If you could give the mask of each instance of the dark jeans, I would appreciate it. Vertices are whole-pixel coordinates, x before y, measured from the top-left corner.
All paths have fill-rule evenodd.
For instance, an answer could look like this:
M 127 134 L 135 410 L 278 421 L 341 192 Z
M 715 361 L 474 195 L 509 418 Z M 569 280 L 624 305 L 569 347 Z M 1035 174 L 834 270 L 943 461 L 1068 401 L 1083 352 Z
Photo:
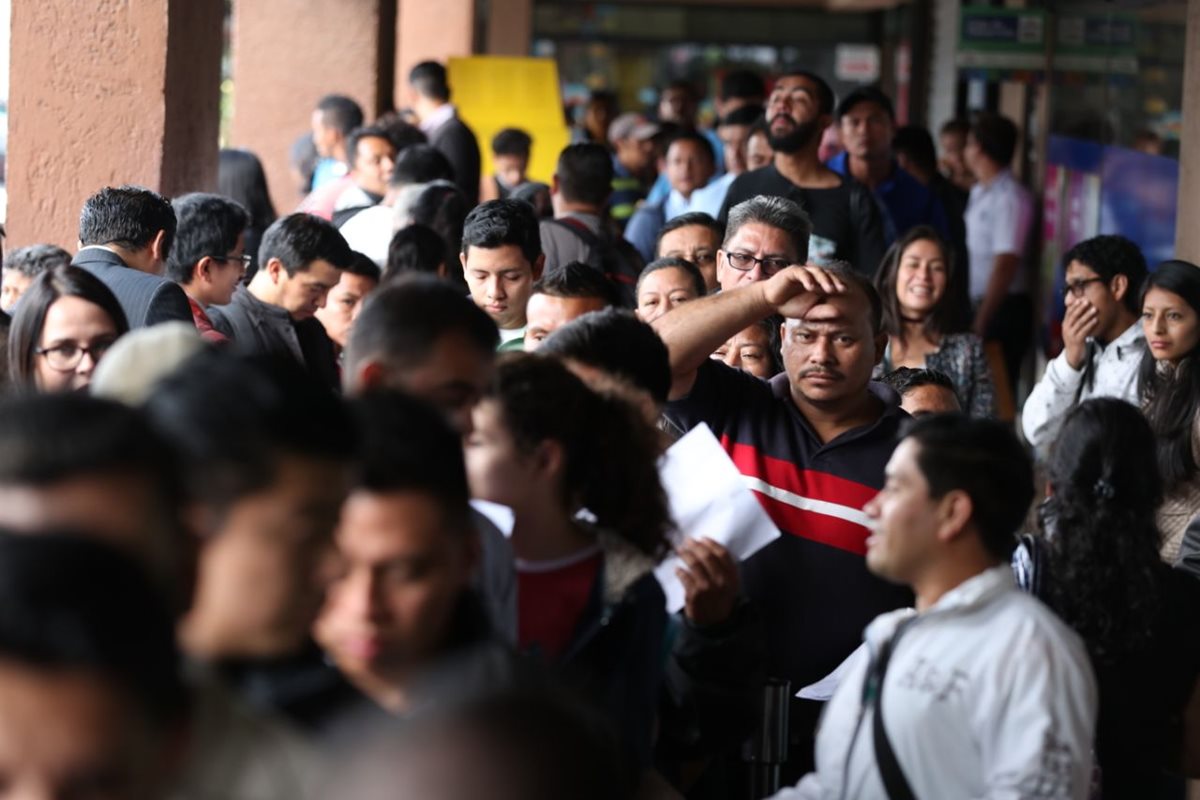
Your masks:
M 1033 313 L 1032 300 L 1028 294 L 1010 294 L 1000 305 L 990 322 L 986 331 L 985 341 L 997 341 L 1001 345 L 1009 383 L 1012 388 L 1014 408 L 1016 406 L 1017 386 L 1021 372 L 1021 367 L 1032 343 L 1033 333 Z

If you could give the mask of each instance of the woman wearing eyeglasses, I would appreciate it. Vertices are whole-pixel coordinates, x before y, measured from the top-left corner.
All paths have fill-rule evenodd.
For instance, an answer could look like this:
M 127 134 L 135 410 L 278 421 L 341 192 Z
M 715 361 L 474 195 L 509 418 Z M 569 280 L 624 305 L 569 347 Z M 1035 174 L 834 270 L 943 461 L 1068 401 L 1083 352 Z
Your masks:
M 10 375 L 14 385 L 25 391 L 42 392 L 81 391 L 89 385 L 95 366 L 116 340 L 129 330 L 126 318 L 115 296 L 99 279 L 78 267 L 66 266 L 53 269 L 37 278 L 18 304 L 11 326 L 8 347 Z
M 883 306 L 883 325 L 889 337 L 883 361 L 876 369 L 876 378 L 902 367 L 937 370 L 952 378 L 961 407 L 972 416 L 994 416 L 995 400 L 990 371 L 980 338 L 962 328 L 947 290 L 954 268 L 949 250 L 934 230 L 927 226 L 917 226 L 896 241 L 885 256 L 876 278 L 876 284 Z

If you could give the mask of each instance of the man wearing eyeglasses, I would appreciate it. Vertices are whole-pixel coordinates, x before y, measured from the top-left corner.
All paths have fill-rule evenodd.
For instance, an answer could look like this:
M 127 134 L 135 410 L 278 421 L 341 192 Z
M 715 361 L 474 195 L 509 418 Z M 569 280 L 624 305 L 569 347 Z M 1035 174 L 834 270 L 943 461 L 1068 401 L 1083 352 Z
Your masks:
M 227 198 L 215 194 L 191 193 L 177 198 L 173 203 L 178 222 L 175 245 L 167 262 L 166 273 L 169 278 L 179 284 L 188 297 L 194 322 L 205 340 L 215 343 L 230 342 L 229 337 L 214 328 L 205 310 L 210 306 L 230 304 L 236 286 L 240 283 L 252 257 L 244 252 L 244 233 L 249 221 L 248 215 L 241 205 Z
M 1140 322 L 1139 289 L 1148 271 L 1144 255 L 1135 243 L 1118 235 L 1101 235 L 1075 245 L 1063 258 L 1065 273 L 1065 314 L 1062 325 L 1063 351 L 1048 364 L 1044 374 L 1031 393 L 1022 410 L 1022 426 L 1026 439 L 1042 452 L 1055 440 L 1066 413 L 1081 401 L 1094 397 L 1117 397 L 1138 406 L 1138 375 L 1146 340 Z
M 792 693 L 825 677 L 856 648 L 863 629 L 877 614 L 909 604 L 912 595 L 869 574 L 864 561 L 870 525 L 863 508 L 884 484 L 884 469 L 898 440 L 901 421 L 907 418 L 893 389 L 870 381 L 872 370 L 881 359 L 888 339 L 881 326 L 881 302 L 870 281 L 846 264 L 823 268 L 807 264 L 810 222 L 798 205 L 781 197 L 756 197 L 731 209 L 725 242 L 717 256 L 722 292 L 683 304 L 652 323 L 669 349 L 673 385 L 665 416 L 684 431 L 704 422 L 712 430 L 783 535 L 741 565 L 746 593 L 763 614 L 768 640 L 768 676 L 789 680 Z M 767 382 L 708 357 L 734 334 L 771 315 L 780 313 L 784 371 Z M 812 701 L 794 701 L 791 710 L 792 743 L 789 769 L 801 774 L 811 766 L 813 733 L 820 707 Z

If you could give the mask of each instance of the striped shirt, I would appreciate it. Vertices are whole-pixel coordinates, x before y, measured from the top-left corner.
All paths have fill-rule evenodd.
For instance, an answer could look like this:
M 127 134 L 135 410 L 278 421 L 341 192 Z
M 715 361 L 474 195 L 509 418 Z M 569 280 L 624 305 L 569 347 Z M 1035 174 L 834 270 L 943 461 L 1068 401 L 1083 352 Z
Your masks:
M 884 484 L 884 468 L 899 438 L 899 427 L 906 414 L 899 409 L 899 397 L 883 384 L 871 383 L 868 389 L 883 402 L 884 411 L 874 423 L 844 433 L 828 443 L 822 442 L 791 399 L 788 375 L 781 374 L 766 382 L 713 360 L 701 366 L 690 395 L 667 405 L 666 417 L 685 430 L 703 421 L 709 425 L 783 535 L 742 564 L 744 590 L 766 620 L 769 676 L 790 679 L 794 691 L 827 675 L 858 646 L 865 626 L 880 614 L 912 603 L 909 590 L 886 583 L 867 571 L 865 558 L 869 521 L 862 509 Z

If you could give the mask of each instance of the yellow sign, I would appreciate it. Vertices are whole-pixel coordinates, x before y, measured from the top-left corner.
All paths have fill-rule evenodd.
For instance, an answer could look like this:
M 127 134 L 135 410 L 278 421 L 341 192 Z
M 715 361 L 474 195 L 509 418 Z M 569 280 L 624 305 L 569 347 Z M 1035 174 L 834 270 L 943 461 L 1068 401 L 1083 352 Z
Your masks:
M 560 152 L 569 144 L 570 133 L 565 121 L 556 64 L 552 59 L 479 56 L 463 58 L 451 58 L 448 63 L 448 78 L 459 115 L 473 130 L 478 140 L 482 156 L 482 174 L 486 177 L 492 174 L 491 140 L 498 132 L 509 127 L 522 129 L 533 138 L 528 174 L 531 180 L 550 183 Z

